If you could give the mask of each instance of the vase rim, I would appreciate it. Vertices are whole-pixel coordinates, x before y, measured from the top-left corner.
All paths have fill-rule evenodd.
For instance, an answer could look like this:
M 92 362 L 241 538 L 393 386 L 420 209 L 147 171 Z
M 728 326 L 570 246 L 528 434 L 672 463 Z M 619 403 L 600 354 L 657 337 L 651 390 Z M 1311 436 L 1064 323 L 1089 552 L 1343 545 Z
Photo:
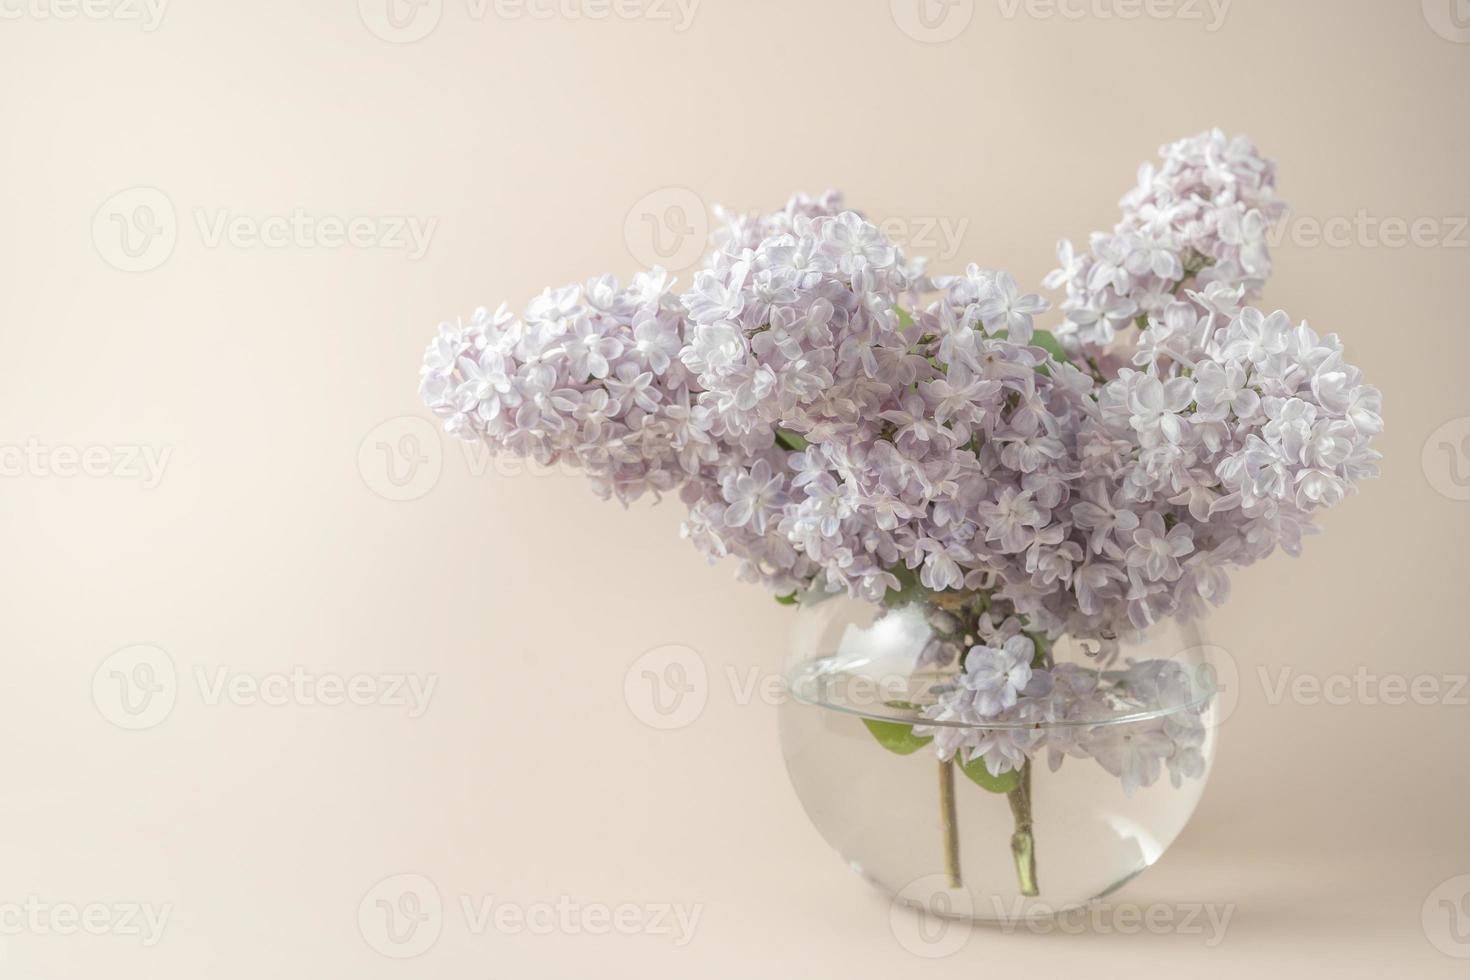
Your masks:
M 952 670 L 882 671 L 879 663 L 851 657 L 831 656 L 794 664 L 782 678 L 788 694 L 795 702 L 879 722 L 976 731 L 997 730 L 1086 730 L 1139 723 L 1177 716 L 1184 723 L 1200 718 L 1221 690 L 1212 666 L 1206 661 L 1187 669 L 1183 683 L 1167 697 L 1123 700 L 1107 709 L 1079 717 L 1038 720 L 1001 719 L 980 721 L 930 718 L 924 714 L 925 707 L 936 703 L 937 693 L 955 685 L 959 674 Z M 1115 685 L 1129 674 L 1126 670 L 1098 666 L 1088 668 L 1103 685 Z

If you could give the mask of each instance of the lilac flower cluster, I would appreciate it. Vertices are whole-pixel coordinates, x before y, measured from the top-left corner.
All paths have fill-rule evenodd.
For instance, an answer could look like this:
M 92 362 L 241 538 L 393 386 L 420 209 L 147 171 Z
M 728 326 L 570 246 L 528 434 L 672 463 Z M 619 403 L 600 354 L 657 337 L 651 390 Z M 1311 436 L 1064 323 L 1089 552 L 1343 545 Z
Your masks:
M 1108 646 L 1121 634 L 1226 598 L 1228 569 L 1263 558 L 1280 545 L 1294 554 L 1315 513 L 1375 471 L 1369 440 L 1381 427 L 1378 395 L 1344 359 L 1337 338 L 1241 304 L 1267 274 L 1262 223 L 1276 213 L 1272 167 L 1246 143 L 1212 133 L 1165 148 L 1165 162 L 1124 199 L 1125 221 L 1055 277 L 1069 288 L 1061 345 L 1034 324 L 1047 305 L 1004 273 L 971 266 L 961 276 L 933 277 L 836 196 L 796 199 L 774 215 L 729 217 L 690 289 L 676 297 L 662 270 L 640 274 L 627 289 L 607 277 L 541 294 L 518 319 L 506 308 L 441 328 L 424 361 L 421 394 L 451 432 L 545 464 L 568 461 L 585 469 L 601 493 L 627 501 L 677 489 L 689 510 L 683 534 L 711 558 L 736 557 L 740 576 L 785 594 L 814 589 L 880 600 L 901 590 L 982 595 L 990 608 L 1046 638 L 1066 633 Z M 1121 355 L 1099 347 L 1128 322 L 1143 328 Z
M 1163 165 L 1143 164 L 1136 187 L 1122 198 L 1123 216 L 1111 233 L 1094 233 L 1087 252 L 1077 252 L 1069 240 L 1058 245 L 1059 267 L 1045 281 L 1048 288 L 1066 287 L 1065 320 L 1056 330 L 1059 340 L 1072 351 L 1105 347 L 1124 329 L 1162 315 L 1179 294 L 1179 286 L 1191 278 L 1201 290 L 1214 282 L 1243 291 L 1247 300 L 1255 297 L 1272 271 L 1267 238 L 1271 225 L 1284 213 L 1285 205 L 1276 198 L 1274 164 L 1260 157 L 1250 142 L 1241 136 L 1232 140 L 1217 130 L 1163 147 Z
M 709 435 L 708 413 L 690 393 L 690 376 L 678 358 L 683 348 L 684 316 L 665 271 L 657 269 L 637 275 L 626 289 L 609 276 L 544 292 L 517 319 L 504 304 L 493 314 L 480 308 L 468 323 L 442 324 L 424 359 L 419 393 L 455 436 L 487 443 L 493 450 L 548 464 L 569 463 L 586 471 L 601 495 L 629 501 L 649 492 L 670 491 L 731 454 Z
M 958 756 L 966 765 L 980 760 L 994 777 L 1020 769 L 1029 759 L 1045 752 L 1054 772 L 1066 757 L 1091 758 L 1121 780 L 1125 793 L 1154 784 L 1166 768 L 1173 786 L 1204 774 L 1205 713 L 1211 692 L 1198 690 L 1191 672 L 1179 662 L 1155 659 L 1130 662 L 1125 669 L 1105 671 L 1073 663 L 1056 663 L 1037 655 L 1036 643 L 1011 619 L 1003 630 L 970 649 L 963 658 L 964 669 L 937 690 L 937 700 L 923 709 L 923 716 L 936 724 L 914 726 L 915 735 L 932 737 L 938 757 L 947 761 Z M 1133 722 L 1116 719 L 1137 716 Z

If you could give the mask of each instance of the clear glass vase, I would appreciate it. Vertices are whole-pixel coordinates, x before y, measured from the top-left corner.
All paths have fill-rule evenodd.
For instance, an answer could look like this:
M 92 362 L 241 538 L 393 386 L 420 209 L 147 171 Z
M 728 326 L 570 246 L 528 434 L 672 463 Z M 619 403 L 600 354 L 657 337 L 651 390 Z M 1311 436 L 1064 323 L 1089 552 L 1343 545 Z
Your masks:
M 1094 648 L 1066 639 L 1038 646 L 1038 671 L 1092 685 L 1084 707 L 1037 720 L 981 724 L 971 720 L 936 721 L 935 705 L 963 674 L 964 646 L 976 639 L 925 599 L 894 608 L 843 598 L 802 600 L 784 670 L 790 693 L 780 712 L 781 743 L 792 782 L 812 822 L 852 869 L 898 900 L 943 915 L 1001 923 L 1054 916 L 1108 895 L 1156 862 L 1186 824 L 1202 792 L 1214 752 L 1217 682 L 1209 648 L 1192 626 L 1164 622 L 1134 642 L 1121 641 L 1116 656 L 1101 664 Z M 1025 763 L 997 776 L 983 759 L 966 764 L 967 748 L 945 761 L 940 744 L 975 744 L 987 735 L 1026 744 Z M 951 663 L 936 653 L 948 643 Z

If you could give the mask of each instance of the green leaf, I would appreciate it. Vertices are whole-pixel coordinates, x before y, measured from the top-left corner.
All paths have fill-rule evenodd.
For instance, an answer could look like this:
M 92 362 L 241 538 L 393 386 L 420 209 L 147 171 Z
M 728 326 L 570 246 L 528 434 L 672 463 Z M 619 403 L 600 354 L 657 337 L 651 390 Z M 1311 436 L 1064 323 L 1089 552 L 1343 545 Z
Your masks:
M 901 330 L 912 326 L 914 321 L 911 315 L 900 307 L 894 306 L 894 311 L 898 316 Z
M 964 773 L 975 783 L 988 791 L 1001 794 L 1008 793 L 1020 785 L 1021 777 L 1021 770 L 1013 770 L 996 777 L 990 773 L 983 759 L 978 757 L 967 763 L 959 763 L 957 756 L 956 762 Z
M 932 741 L 931 737 L 919 737 L 914 735 L 912 725 L 902 723 L 863 718 L 862 721 L 875 738 L 885 749 L 900 755 L 912 754 Z
M 1038 347 L 1046 351 L 1051 358 L 1060 363 L 1069 363 L 1069 360 L 1059 342 L 1053 334 L 1044 330 L 1034 330 L 1029 346 Z M 1050 377 L 1050 370 L 1044 362 L 1036 367 L 1036 372 Z M 1008 330 L 1002 329 L 993 336 L 997 339 L 1008 339 Z
M 779 604 L 785 606 L 792 606 L 798 604 L 798 593 L 794 592 L 787 595 L 778 595 L 774 597 L 775 601 Z
M 1051 642 L 1041 633 L 1026 632 L 1025 635 L 1034 643 L 1035 651 L 1031 665 L 1033 669 L 1041 669 L 1047 667 L 1047 657 L 1051 648 Z
M 919 582 L 914 572 L 901 565 L 897 565 L 887 570 L 899 580 L 900 585 L 899 589 L 888 589 L 884 598 L 885 605 L 890 608 L 899 608 L 919 599 L 925 590 Z
M 809 444 L 802 436 L 788 430 L 776 428 L 776 442 L 790 451 L 801 451 L 806 449 Z
M 1068 358 L 1064 350 L 1055 336 L 1047 330 L 1034 330 L 1031 346 L 1041 347 L 1049 353 L 1058 363 L 1066 363 Z

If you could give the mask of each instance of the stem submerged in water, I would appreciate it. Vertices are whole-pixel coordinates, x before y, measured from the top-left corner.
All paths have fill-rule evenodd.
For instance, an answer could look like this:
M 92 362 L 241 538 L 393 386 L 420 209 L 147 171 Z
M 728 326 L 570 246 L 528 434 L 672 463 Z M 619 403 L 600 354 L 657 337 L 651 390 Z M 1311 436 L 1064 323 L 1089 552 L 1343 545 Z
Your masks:
M 957 812 L 954 782 L 954 766 L 952 760 L 941 760 L 939 764 L 940 807 L 943 836 L 945 871 L 950 889 L 960 889 L 963 883 L 960 869 Z
M 1029 759 L 1022 766 L 1020 783 L 1007 794 L 1015 823 L 1015 829 L 1011 841 L 1011 848 L 1015 863 L 1021 895 L 1035 898 L 1039 893 L 1036 870 L 1035 844 L 1033 832 L 1031 801 L 1031 763 Z

